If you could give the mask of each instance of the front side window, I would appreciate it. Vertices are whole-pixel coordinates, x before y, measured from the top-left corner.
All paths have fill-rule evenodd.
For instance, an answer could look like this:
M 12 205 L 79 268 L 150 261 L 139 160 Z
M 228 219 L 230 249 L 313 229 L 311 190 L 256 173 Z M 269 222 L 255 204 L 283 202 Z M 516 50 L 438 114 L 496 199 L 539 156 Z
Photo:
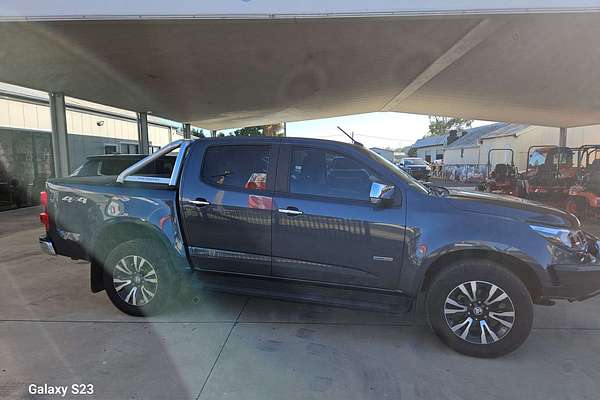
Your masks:
M 241 189 L 254 190 L 266 190 L 270 158 L 269 153 L 270 147 L 262 145 L 258 146 L 252 145 L 242 145 L 238 146 L 213 146 L 207 149 L 202 170 L 202 179 L 206 182 L 214 185 Z
M 290 193 L 313 195 L 347 199 L 368 201 L 372 182 L 382 182 L 381 179 L 355 160 L 338 153 L 322 149 L 293 147 L 289 181 L 289 189 Z

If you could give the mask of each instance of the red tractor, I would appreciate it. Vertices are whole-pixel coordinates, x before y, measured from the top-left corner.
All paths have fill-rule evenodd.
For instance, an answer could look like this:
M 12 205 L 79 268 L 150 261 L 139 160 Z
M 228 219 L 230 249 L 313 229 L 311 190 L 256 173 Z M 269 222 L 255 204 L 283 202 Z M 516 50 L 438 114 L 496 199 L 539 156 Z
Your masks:
M 499 193 L 512 195 L 516 195 L 518 171 L 514 164 L 514 151 L 511 149 L 490 149 L 488 152 L 488 159 L 487 164 L 488 176 L 484 182 L 477 187 L 481 191 Z M 492 171 L 491 166 L 491 156 L 493 152 L 500 152 L 498 151 L 507 152 L 510 154 L 510 164 L 506 163 L 497 163 Z
M 590 216 L 591 213 L 600 207 L 600 145 L 586 145 L 578 148 L 578 159 L 577 164 L 578 174 L 576 183 L 569 189 L 569 196 L 566 203 L 566 210 L 574 214 L 583 219 Z
M 519 176 L 516 191 L 517 195 L 521 197 L 534 198 L 541 201 L 550 201 L 563 200 L 568 194 L 570 188 L 576 181 L 578 168 L 574 165 L 573 160 L 574 154 L 573 149 L 567 147 L 549 146 L 533 146 L 528 149 L 527 158 L 528 162 L 525 172 Z

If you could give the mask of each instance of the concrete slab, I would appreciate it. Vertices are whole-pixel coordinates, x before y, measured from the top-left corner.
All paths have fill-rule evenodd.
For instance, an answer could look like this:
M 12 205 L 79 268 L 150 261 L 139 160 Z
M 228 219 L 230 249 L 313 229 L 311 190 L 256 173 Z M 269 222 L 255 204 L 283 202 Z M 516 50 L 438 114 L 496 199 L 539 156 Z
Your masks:
M 0 237 L 11 235 L 16 232 L 28 229 L 34 229 L 40 227 L 39 214 L 41 211 L 41 207 L 36 206 L 32 207 L 3 211 L 0 212 Z
M 69 385 L 80 383 L 94 385 L 94 396 L 67 396 L 67 398 L 122 399 L 194 399 L 209 373 L 230 328 L 230 324 L 196 323 L 161 323 L 57 322 L 1 322 L 0 327 L 0 366 L 0 399 L 36 398 L 27 394 L 29 384 Z
M 600 332 L 575 330 L 535 330 L 524 347 L 511 355 L 497 360 L 486 360 L 463 357 L 446 348 L 425 327 L 355 326 L 255 323 L 240 323 L 235 328 L 202 394 L 199 399 L 350 399 L 544 399 L 596 399 L 598 394 L 600 374 Z
M 250 298 L 239 321 L 246 322 L 258 322 L 318 324 L 351 324 L 374 325 L 420 325 L 424 324 L 419 316 L 412 313 L 397 314 L 357 310 L 311 304 L 299 303 L 258 298 Z

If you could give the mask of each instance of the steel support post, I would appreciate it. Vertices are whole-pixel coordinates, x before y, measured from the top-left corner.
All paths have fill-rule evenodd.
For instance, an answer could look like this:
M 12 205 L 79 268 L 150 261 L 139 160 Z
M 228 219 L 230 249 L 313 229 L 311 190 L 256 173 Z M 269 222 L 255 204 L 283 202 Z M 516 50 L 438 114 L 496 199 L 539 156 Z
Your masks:
M 183 125 L 183 135 L 184 139 L 191 139 L 191 124 L 187 123 L 186 123 L 184 124 Z
M 559 141 L 559 146 L 562 147 L 566 147 L 567 143 L 567 128 L 562 127 L 560 128 Z
M 139 148 L 139 153 L 145 155 L 149 154 L 149 140 L 148 127 L 147 112 L 138 112 L 137 115 L 138 140 Z
M 68 137 L 66 117 L 66 113 L 65 98 L 63 93 L 49 93 L 49 100 L 51 117 L 52 137 L 53 160 L 55 175 L 57 177 L 67 177 L 70 173 L 70 169 L 68 145 Z

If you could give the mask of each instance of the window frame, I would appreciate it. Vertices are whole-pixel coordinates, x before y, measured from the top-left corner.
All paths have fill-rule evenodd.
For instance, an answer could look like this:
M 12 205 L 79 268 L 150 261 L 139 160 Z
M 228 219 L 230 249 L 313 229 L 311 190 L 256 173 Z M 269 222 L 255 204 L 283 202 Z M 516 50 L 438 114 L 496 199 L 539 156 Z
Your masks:
M 207 145 L 203 150 L 202 156 L 202 160 L 198 177 L 201 183 L 217 189 L 229 191 L 262 195 L 266 194 L 271 195 L 274 193 L 278 159 L 278 145 L 271 143 L 216 143 Z M 266 187 L 264 190 L 254 189 L 247 189 L 243 187 L 239 187 L 234 185 L 218 185 L 205 179 L 203 176 L 203 172 L 205 167 L 207 154 L 209 150 L 218 147 L 266 147 L 270 159 L 267 171 L 267 178 Z M 273 175 L 273 179 L 269 177 Z
M 105 155 L 116 154 L 120 154 L 119 151 L 119 144 L 117 143 L 106 143 L 103 145 L 104 153 Z M 106 153 L 107 147 L 114 147 L 115 151 L 114 153 Z
M 366 205 L 373 206 L 369 198 L 361 200 L 342 197 L 290 192 L 290 177 L 292 165 L 292 155 L 295 148 L 313 149 L 327 152 L 336 153 L 350 159 L 377 176 L 383 180 L 379 183 L 389 184 L 389 179 L 383 177 L 381 173 L 377 172 L 366 163 L 351 155 L 345 152 L 332 148 L 308 144 L 300 144 L 295 143 L 282 146 L 280 153 L 280 167 L 278 171 L 277 190 L 277 194 L 300 199 L 330 202 L 359 205 Z M 397 185 L 394 185 L 397 191 L 400 190 Z M 281 173 L 282 167 L 286 173 Z

